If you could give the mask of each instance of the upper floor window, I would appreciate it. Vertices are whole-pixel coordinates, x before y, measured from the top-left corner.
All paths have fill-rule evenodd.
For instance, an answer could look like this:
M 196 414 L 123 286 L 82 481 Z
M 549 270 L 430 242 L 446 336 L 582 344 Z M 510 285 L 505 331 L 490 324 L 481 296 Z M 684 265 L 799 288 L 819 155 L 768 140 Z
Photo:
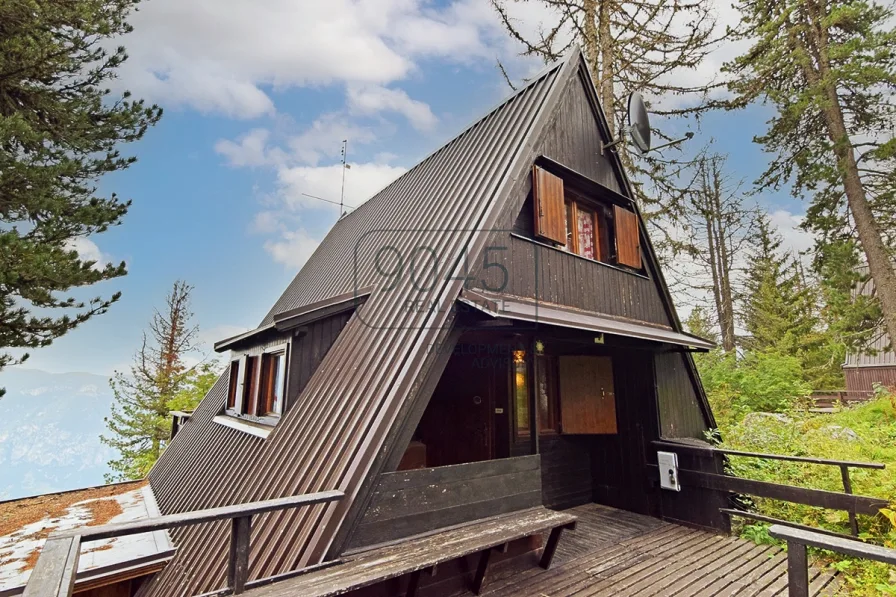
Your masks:
M 263 420 L 278 417 L 282 414 L 285 401 L 286 381 L 286 344 L 266 349 L 263 353 L 256 355 L 245 355 L 231 362 L 226 410 L 228 414 Z
M 571 252 L 588 259 L 642 269 L 638 217 L 634 212 L 617 205 L 610 206 L 590 199 L 583 194 L 565 188 L 563 179 L 535 165 L 533 179 L 533 195 L 535 211 L 535 235 Z

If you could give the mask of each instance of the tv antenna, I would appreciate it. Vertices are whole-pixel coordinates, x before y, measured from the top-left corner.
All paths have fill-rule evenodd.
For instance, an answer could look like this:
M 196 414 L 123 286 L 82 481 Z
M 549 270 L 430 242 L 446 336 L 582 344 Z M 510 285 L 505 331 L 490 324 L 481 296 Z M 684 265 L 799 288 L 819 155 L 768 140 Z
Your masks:
M 627 116 L 628 126 L 623 128 L 618 139 L 602 145 L 601 150 L 612 149 L 624 141 L 626 134 L 630 136 L 632 143 L 641 155 L 679 144 L 694 137 L 694 132 L 687 132 L 684 137 L 669 142 L 655 147 L 651 147 L 651 129 L 647 109 L 642 96 L 637 91 L 629 94 L 627 110 Z
M 351 167 L 347 164 L 347 140 L 343 140 L 341 153 L 342 157 L 342 184 L 340 200 L 339 206 L 340 218 L 343 214 L 344 198 L 345 180 L 345 176 L 346 170 Z

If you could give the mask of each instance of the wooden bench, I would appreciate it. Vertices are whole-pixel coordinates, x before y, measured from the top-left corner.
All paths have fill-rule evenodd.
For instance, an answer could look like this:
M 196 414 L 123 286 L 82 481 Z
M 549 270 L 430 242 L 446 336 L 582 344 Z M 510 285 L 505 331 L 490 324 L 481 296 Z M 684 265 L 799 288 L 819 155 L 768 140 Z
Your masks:
M 546 569 L 550 566 L 563 530 L 575 528 L 577 516 L 540 507 L 484 519 L 423 537 L 413 538 L 391 545 L 360 552 L 338 564 L 295 577 L 252 589 L 243 594 L 255 597 L 326 597 L 339 595 L 386 580 L 409 574 L 406 597 L 414 597 L 422 573 L 427 572 L 434 575 L 438 565 L 448 561 L 478 553 L 479 560 L 471 590 L 478 595 L 482 589 L 491 554 L 496 549 L 504 549 L 512 541 L 550 531 L 549 537 L 541 556 L 540 566 Z

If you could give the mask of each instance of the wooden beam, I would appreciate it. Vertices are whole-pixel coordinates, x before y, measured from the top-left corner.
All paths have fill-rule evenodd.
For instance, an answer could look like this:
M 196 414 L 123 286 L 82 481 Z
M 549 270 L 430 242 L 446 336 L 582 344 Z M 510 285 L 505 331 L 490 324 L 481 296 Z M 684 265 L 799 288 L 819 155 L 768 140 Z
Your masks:
M 422 571 L 423 570 L 416 570 L 409 575 L 407 587 L 405 594 L 405 597 L 414 597 L 416 596 Z
M 796 487 L 718 474 L 679 469 L 679 479 L 683 486 L 738 493 L 743 493 L 778 500 L 874 516 L 878 514 L 880 509 L 887 506 L 887 499 L 853 495 L 822 490 Z M 654 479 L 658 478 L 659 472 L 655 464 L 646 466 L 653 471 Z
M 658 448 L 707 453 L 708 457 L 715 453 L 734 456 L 750 457 L 777 460 L 836 466 L 844 466 L 852 468 L 864 468 L 882 470 L 886 468 L 886 464 L 876 463 L 847 461 L 807 457 L 801 457 L 776 454 L 740 451 L 690 444 L 672 440 L 656 440 L 651 443 Z
M 326 491 L 317 493 L 286 497 L 244 504 L 240 504 L 177 514 L 155 517 L 139 521 L 81 528 L 74 530 L 50 535 L 50 539 L 80 537 L 81 542 L 92 541 L 192 525 L 207 522 L 250 516 L 284 509 L 330 502 L 341 499 L 345 494 L 340 491 Z
M 807 550 L 806 545 L 788 542 L 787 558 L 788 564 L 788 591 L 789 597 L 809 597 L 809 582 L 808 571 Z
M 30 576 L 24 591 L 24 597 L 69 597 L 73 591 L 79 558 L 80 542 L 77 536 L 61 538 L 48 538 L 42 548 L 37 562 Z
M 492 549 L 488 548 L 480 552 L 480 556 L 472 587 L 472 591 L 477 595 L 480 595 L 485 578 L 491 555 Z
M 231 536 L 227 578 L 228 578 L 228 586 L 234 594 L 242 594 L 245 590 L 249 572 L 250 536 L 251 532 L 251 516 L 246 516 L 231 519 Z
M 815 532 L 779 525 L 773 525 L 769 530 L 769 534 L 773 537 L 784 540 L 789 544 L 794 543 L 841 553 L 849 556 L 876 561 L 891 565 L 896 565 L 896 550 L 862 542 L 857 540 L 830 536 Z
M 575 529 L 575 522 L 570 525 L 561 526 L 552 529 L 547 543 L 540 559 L 539 565 L 544 569 L 549 569 L 550 567 L 561 537 L 563 530 L 566 528 Z

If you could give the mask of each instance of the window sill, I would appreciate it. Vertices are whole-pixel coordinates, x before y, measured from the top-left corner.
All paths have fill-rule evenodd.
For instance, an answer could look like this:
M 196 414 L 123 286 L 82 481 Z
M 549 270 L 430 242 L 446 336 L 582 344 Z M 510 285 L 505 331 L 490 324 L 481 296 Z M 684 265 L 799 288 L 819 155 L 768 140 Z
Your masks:
M 273 429 L 272 426 L 254 422 L 229 415 L 216 415 L 213 420 L 216 423 L 234 429 L 265 439 L 267 438 Z
M 611 269 L 645 279 L 649 279 L 649 277 L 643 273 L 624 267 L 588 258 L 566 250 L 524 235 L 517 232 L 511 232 L 510 236 L 548 249 L 556 251 L 568 256 Z

